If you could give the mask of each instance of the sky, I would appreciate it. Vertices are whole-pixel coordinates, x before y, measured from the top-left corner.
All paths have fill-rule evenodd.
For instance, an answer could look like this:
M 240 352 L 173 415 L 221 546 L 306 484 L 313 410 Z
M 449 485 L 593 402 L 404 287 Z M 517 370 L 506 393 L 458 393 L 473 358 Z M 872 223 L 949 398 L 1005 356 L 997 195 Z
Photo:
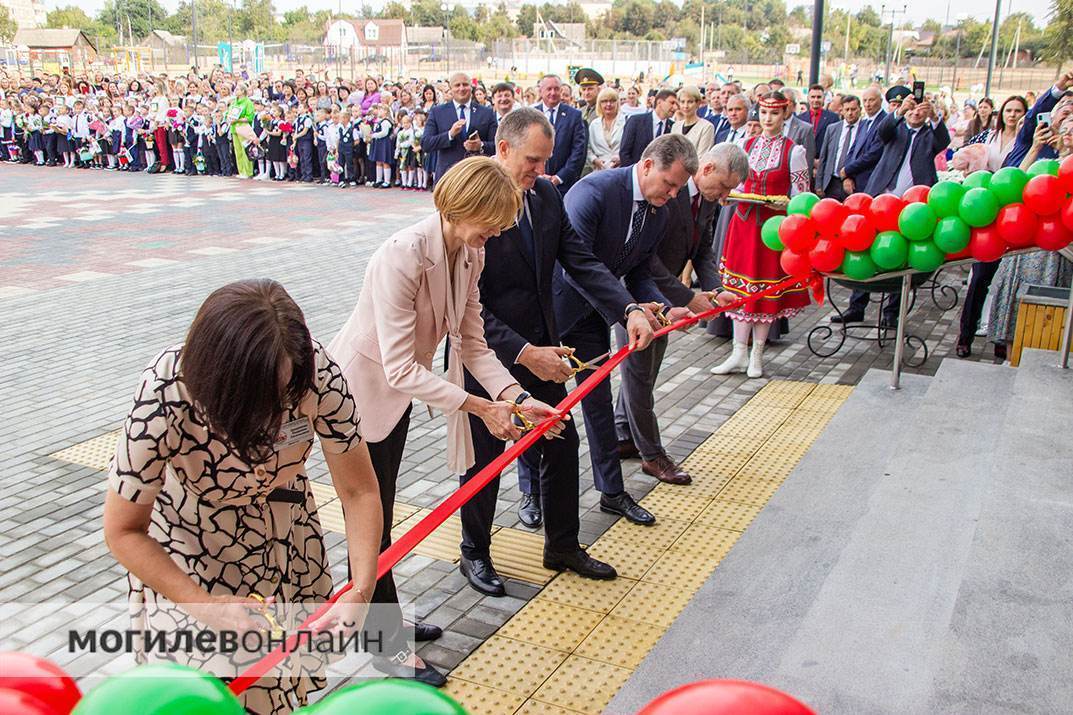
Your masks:
M 959 17 L 973 17 L 979 20 L 990 20 L 994 9 L 993 0 L 828 0 L 828 7 L 846 9 L 855 12 L 870 4 L 877 10 L 884 4 L 899 10 L 905 5 L 906 15 L 897 17 L 898 25 L 907 20 L 918 24 L 929 17 L 944 22 L 949 14 L 950 23 L 956 22 Z M 338 0 L 274 0 L 275 9 L 280 13 L 306 5 L 312 10 L 326 9 L 335 10 L 340 6 Z M 1016 10 L 1030 13 L 1036 20 L 1037 25 L 1045 25 L 1051 4 L 1050 0 L 1017 0 Z M 100 10 L 104 0 L 78 0 L 77 4 L 93 16 Z M 73 0 L 45 0 L 46 7 L 50 9 L 71 4 Z M 344 11 L 355 11 L 362 5 L 358 0 L 343 0 Z M 175 10 L 179 0 L 160 0 L 169 11 Z M 1003 0 L 1002 16 L 1006 17 L 1012 5 L 1012 0 Z M 787 0 L 788 9 L 803 4 L 800 0 Z M 375 8 L 383 5 L 385 0 L 369 0 L 369 4 Z M 489 4 L 495 4 L 499 0 L 489 0 Z

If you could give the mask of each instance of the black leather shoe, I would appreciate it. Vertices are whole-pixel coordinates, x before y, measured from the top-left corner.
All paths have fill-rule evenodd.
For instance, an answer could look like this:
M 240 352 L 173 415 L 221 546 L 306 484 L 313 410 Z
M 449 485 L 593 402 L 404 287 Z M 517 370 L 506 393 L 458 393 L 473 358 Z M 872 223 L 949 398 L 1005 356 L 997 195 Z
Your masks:
M 885 315 L 881 317 L 880 326 L 884 328 L 896 329 L 898 324 L 898 319 L 897 315 Z
M 522 498 L 518 510 L 518 516 L 523 525 L 529 528 L 534 529 L 539 528 L 542 522 L 542 513 L 539 499 L 539 495 L 522 494 Z
M 480 592 L 489 596 L 500 597 L 506 595 L 504 584 L 495 570 L 490 558 L 479 558 L 469 559 L 463 556 L 460 561 L 460 571 L 467 579 L 471 587 Z
M 865 317 L 863 313 L 853 312 L 847 312 L 840 315 L 831 316 L 830 322 L 837 324 L 860 322 L 863 322 Z
M 443 633 L 442 629 L 436 625 L 424 622 L 419 622 L 414 624 L 414 637 L 415 641 L 429 641 L 437 639 L 441 637 Z
M 604 580 L 610 580 L 617 577 L 617 572 L 612 566 L 589 556 L 585 550 L 579 548 L 575 551 L 566 554 L 545 552 L 543 558 L 544 568 L 557 571 L 570 570 L 585 578 Z
M 435 668 L 426 662 L 423 668 L 412 668 L 403 664 L 392 658 L 374 657 L 371 662 L 376 670 L 390 677 L 407 679 L 411 679 L 437 688 L 445 686 L 447 678 Z
M 600 507 L 601 511 L 622 516 L 632 523 L 646 526 L 654 524 L 656 520 L 654 515 L 639 505 L 626 491 L 614 496 L 603 494 L 600 500 Z

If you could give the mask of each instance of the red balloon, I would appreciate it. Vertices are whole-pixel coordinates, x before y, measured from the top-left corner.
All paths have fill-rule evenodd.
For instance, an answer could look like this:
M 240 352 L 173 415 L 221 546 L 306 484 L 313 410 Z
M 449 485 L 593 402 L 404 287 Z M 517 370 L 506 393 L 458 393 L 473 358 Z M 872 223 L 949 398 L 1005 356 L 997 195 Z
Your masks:
M 839 232 L 838 240 L 846 250 L 855 251 L 864 251 L 870 248 L 877 233 L 869 218 L 858 214 L 851 214 L 845 219 Z
M 898 221 L 901 212 L 906 204 L 902 199 L 892 194 L 886 193 L 875 198 L 871 205 L 871 213 L 873 222 L 878 232 L 899 230 Z
M 1026 248 L 1034 245 L 1038 221 L 1038 217 L 1023 204 L 1017 203 L 1004 206 L 999 212 L 994 226 L 1002 239 L 1012 248 Z
M 843 204 L 850 212 L 867 216 L 870 216 L 870 210 L 873 200 L 870 195 L 863 193 L 854 193 L 845 199 Z
M 58 710 L 42 701 L 38 698 L 21 691 L 5 688 L 0 688 L 0 715 L 56 715 L 69 712 L 65 710 Z
M 903 201 L 907 203 L 913 203 L 915 202 L 926 203 L 930 192 L 930 187 L 925 185 L 916 185 L 907 190 L 902 197 Z
M 1073 231 L 1073 201 L 1070 201 L 1063 209 L 1060 213 L 1059 217 L 1064 226 L 1071 231 Z
M 963 250 L 953 254 L 947 254 L 946 259 L 948 261 L 954 261 L 968 258 L 972 257 L 971 250 L 968 246 Z
M 0 688 L 12 690 L 27 694 L 50 706 L 49 715 L 67 715 L 81 698 L 81 692 L 72 678 L 56 665 L 49 661 L 29 654 L 13 652 L 1 652 L 0 657 Z M 9 712 L 0 708 L 0 713 Z
M 1024 204 L 1037 215 L 1046 216 L 1057 213 L 1064 207 L 1066 194 L 1060 185 L 1058 177 L 1047 174 L 1032 177 L 1025 186 L 1023 194 Z
M 803 277 L 807 276 L 813 271 L 807 254 L 800 254 L 790 249 L 784 249 L 780 255 L 780 265 L 782 269 L 788 276 L 795 277 Z
M 1069 230 L 1062 222 L 1053 217 L 1048 217 L 1039 221 L 1038 230 L 1036 236 L 1036 245 L 1041 249 L 1053 251 L 1061 250 L 1073 242 L 1073 231 Z
M 751 715 L 815 715 L 814 711 L 793 697 L 765 685 L 739 680 L 703 680 L 678 687 L 662 694 L 639 711 L 637 715 L 740 715 L 744 713 Z
M 1066 192 L 1073 193 L 1073 155 L 1066 158 L 1060 165 L 1058 176 L 1061 186 Z
M 779 226 L 778 234 L 785 247 L 790 249 L 800 254 L 806 254 L 815 246 L 818 239 L 815 223 L 809 217 L 793 214 L 788 216 Z
M 991 262 L 999 259 L 1006 252 L 1006 244 L 993 226 L 977 228 L 972 230 L 969 246 L 970 253 L 975 260 L 983 262 Z
M 824 237 L 831 238 L 837 235 L 845 218 L 849 215 L 849 210 L 840 202 L 832 198 L 824 198 L 814 205 L 811 211 L 810 216 L 813 220 L 819 233 Z
M 844 259 L 845 249 L 833 239 L 820 239 L 817 244 L 808 254 L 808 259 L 815 270 L 826 273 L 833 272 L 840 268 Z

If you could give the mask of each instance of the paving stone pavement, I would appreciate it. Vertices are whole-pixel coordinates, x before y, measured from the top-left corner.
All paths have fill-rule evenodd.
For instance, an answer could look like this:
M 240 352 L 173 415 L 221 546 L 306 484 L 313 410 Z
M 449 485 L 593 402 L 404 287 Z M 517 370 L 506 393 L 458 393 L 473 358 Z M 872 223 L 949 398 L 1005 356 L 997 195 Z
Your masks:
M 303 309 L 314 336 L 327 343 L 354 307 L 368 257 L 384 238 L 432 209 L 430 195 L 400 191 L 251 183 L 233 179 L 150 176 L 3 165 L 0 169 L 0 305 L 4 328 L 0 348 L 0 487 L 0 602 L 125 598 L 126 578 L 103 544 L 100 522 L 105 484 L 102 472 L 54 459 L 49 455 L 121 426 L 141 370 L 161 348 L 180 341 L 199 304 L 212 289 L 236 279 L 266 275 L 281 281 Z M 709 375 L 708 368 L 728 355 L 729 343 L 698 330 L 672 337 L 657 388 L 657 405 L 664 441 L 672 457 L 683 458 L 767 382 Z M 533 584 L 508 579 L 508 598 L 489 598 L 469 589 L 453 564 L 414 554 L 395 569 L 400 592 L 419 616 L 447 629 L 446 637 L 418 651 L 431 662 L 449 671 L 539 591 Z M 814 307 L 794 320 L 789 336 L 767 350 L 767 378 L 854 384 L 872 367 L 889 367 L 893 347 L 850 341 L 840 353 L 822 360 L 808 351 L 804 336 L 831 313 L 826 306 Z M 399 480 L 400 499 L 419 506 L 434 506 L 458 484 L 444 464 L 445 421 L 416 409 Z M 922 291 L 909 326 L 929 343 L 932 355 L 923 366 L 906 371 L 933 375 L 940 359 L 953 354 L 958 310 L 942 313 Z M 599 511 L 588 457 L 581 457 L 581 542 L 592 543 L 615 519 Z M 514 469 L 504 474 L 495 523 L 521 529 L 515 513 L 519 495 Z M 656 484 L 633 461 L 623 464 L 628 490 L 638 499 Z M 346 580 L 343 536 L 329 532 L 326 539 L 337 582 Z M 308 470 L 314 481 L 329 482 L 322 458 L 315 451 Z M 942 279 L 960 291 L 965 271 L 957 268 Z M 832 297 L 844 304 L 848 291 L 836 286 Z

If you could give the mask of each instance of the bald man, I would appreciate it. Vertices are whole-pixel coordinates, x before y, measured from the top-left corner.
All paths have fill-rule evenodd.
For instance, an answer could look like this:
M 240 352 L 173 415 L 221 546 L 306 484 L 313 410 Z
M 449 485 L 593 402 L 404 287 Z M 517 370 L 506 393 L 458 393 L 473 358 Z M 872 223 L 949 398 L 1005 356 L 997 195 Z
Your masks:
M 450 99 L 430 110 L 422 143 L 423 151 L 435 153 L 434 164 L 437 179 L 442 176 L 455 164 L 468 156 L 481 155 L 492 156 L 494 152 L 494 137 L 496 129 L 495 113 L 490 107 L 479 105 L 472 99 L 472 84 L 467 74 L 460 72 L 450 76 Z

